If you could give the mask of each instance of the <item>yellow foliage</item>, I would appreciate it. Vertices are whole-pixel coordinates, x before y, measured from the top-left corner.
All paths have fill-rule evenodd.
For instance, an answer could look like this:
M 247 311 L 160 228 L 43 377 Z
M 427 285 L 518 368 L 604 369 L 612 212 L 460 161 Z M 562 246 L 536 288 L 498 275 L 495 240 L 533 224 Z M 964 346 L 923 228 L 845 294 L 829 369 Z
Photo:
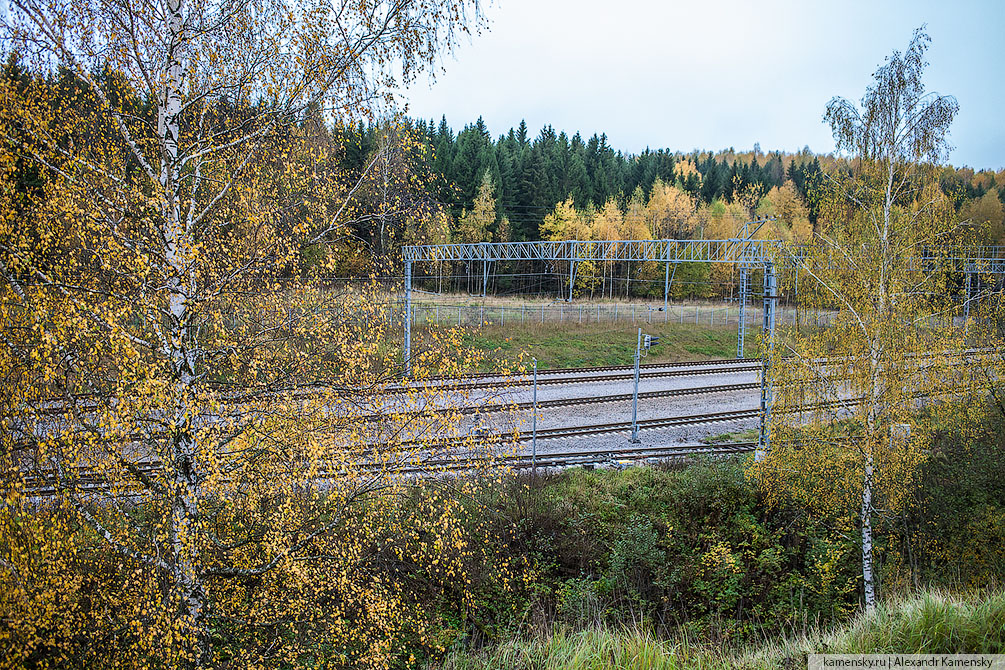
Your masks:
M 458 223 L 457 237 L 460 242 L 483 242 L 490 241 L 489 229 L 495 223 L 496 215 L 494 184 L 490 173 L 486 169 L 471 211 L 463 213 Z
M 645 214 L 650 236 L 654 239 L 688 239 L 698 227 L 697 204 L 692 196 L 673 185 L 663 183 L 658 177 L 653 184 Z
M 924 188 L 912 208 L 892 207 L 884 227 L 881 199 L 874 200 L 868 209 L 846 209 L 847 193 L 857 192 L 861 203 L 874 176 L 868 173 L 847 179 L 822 203 L 825 214 L 822 244 L 809 246 L 798 268 L 800 304 L 826 314 L 827 327 L 779 327 L 779 335 L 786 343 L 786 359 L 776 359 L 773 366 L 776 392 L 771 430 L 772 448 L 768 458 L 753 470 L 770 502 L 793 500 L 824 517 L 846 519 L 850 528 L 857 517 L 860 530 L 870 543 L 873 509 L 881 507 L 889 515 L 903 510 L 912 495 L 919 469 L 927 455 L 936 413 L 922 413 L 919 398 L 939 399 L 965 388 L 961 352 L 965 347 L 964 332 L 934 324 L 937 316 L 953 310 L 952 279 L 948 273 L 920 272 L 919 254 L 927 242 L 953 228 L 952 208 L 935 185 Z
M 25 78 L 0 77 L 0 123 L 9 137 L 0 148 L 0 403 L 0 644 L 3 666 L 151 667 L 326 665 L 387 668 L 406 646 L 436 650 L 428 632 L 435 616 L 418 602 L 405 575 L 423 575 L 429 588 L 441 591 L 483 569 L 507 583 L 508 567 L 493 564 L 492 549 L 458 541 L 458 515 L 474 514 L 449 496 L 426 492 L 440 514 L 419 524 L 407 503 L 415 473 L 433 470 L 440 449 L 480 453 L 457 408 L 465 398 L 432 384 L 403 384 L 391 294 L 369 280 L 323 283 L 315 277 L 339 263 L 376 272 L 359 241 L 347 241 L 360 221 L 385 221 L 405 208 L 401 196 L 415 175 L 397 165 L 411 149 L 407 136 L 381 145 L 360 173 L 351 174 L 320 118 L 358 118 L 374 101 L 431 64 L 469 23 L 468 2 L 322 6 L 243 5 L 223 8 L 212 3 L 101 5 L 73 1 L 14 8 L 9 44 L 27 70 Z M 458 333 L 433 333 L 411 362 L 417 380 L 469 370 L 478 357 L 461 349 Z M 304 272 L 306 254 L 318 261 L 317 270 Z

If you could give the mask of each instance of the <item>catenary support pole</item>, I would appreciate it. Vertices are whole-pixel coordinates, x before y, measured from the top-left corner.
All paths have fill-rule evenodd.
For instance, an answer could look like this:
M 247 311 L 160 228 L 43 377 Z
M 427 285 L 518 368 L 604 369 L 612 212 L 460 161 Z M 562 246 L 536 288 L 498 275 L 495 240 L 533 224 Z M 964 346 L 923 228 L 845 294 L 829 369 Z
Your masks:
M 742 359 L 744 355 L 745 321 L 745 314 L 746 300 L 748 289 L 748 273 L 746 267 L 740 268 L 740 284 L 739 307 L 738 325 L 737 348 L 737 358 Z
M 570 274 L 569 289 L 568 302 L 572 303 L 573 295 L 573 291 L 575 283 L 577 267 L 577 263 L 574 261 L 570 261 Z
M 972 275 L 969 271 L 965 271 L 965 286 L 964 309 L 964 325 L 967 326 L 969 319 L 972 284 Z
M 487 293 L 487 287 L 489 272 L 489 260 L 483 260 L 483 285 L 482 290 L 481 297 L 486 297 Z
M 404 360 L 404 373 L 406 377 L 411 376 L 411 333 L 412 319 L 411 315 L 412 299 L 412 261 L 405 261 L 405 303 L 404 346 L 403 356 Z
M 761 390 L 761 419 L 759 440 L 757 449 L 755 453 L 755 461 L 762 461 L 770 449 L 771 412 L 773 403 L 773 390 L 771 377 L 774 352 L 775 326 L 775 309 L 777 297 L 777 283 L 774 265 L 770 262 L 766 262 L 764 268 L 763 344 L 762 359 Z
M 536 476 L 536 458 L 537 454 L 536 441 L 537 404 L 537 361 L 535 357 L 533 361 L 533 404 L 532 427 L 532 474 Z
M 670 264 L 668 261 L 665 265 L 665 275 L 664 298 L 664 307 L 665 321 L 668 307 L 668 301 L 670 281 Z
M 637 421 L 638 396 L 639 374 L 641 353 L 642 329 L 639 327 L 638 332 L 637 347 L 634 360 L 634 383 L 632 413 L 632 420 L 631 443 L 639 443 Z

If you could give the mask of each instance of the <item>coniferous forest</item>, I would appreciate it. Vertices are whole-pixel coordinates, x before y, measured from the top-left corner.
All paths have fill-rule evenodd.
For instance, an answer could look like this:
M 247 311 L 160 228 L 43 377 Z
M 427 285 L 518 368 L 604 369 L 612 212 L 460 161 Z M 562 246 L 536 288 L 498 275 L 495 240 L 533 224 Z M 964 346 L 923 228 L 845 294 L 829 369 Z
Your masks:
M 613 200 L 623 215 L 630 212 L 633 200 L 644 205 L 651 200 L 654 184 L 666 185 L 683 197 L 683 206 L 700 221 L 735 204 L 740 207 L 733 218 L 789 214 L 786 204 L 803 214 L 811 226 L 816 226 L 819 215 L 819 192 L 823 171 L 854 169 L 844 158 L 813 153 L 808 146 L 795 153 L 762 150 L 758 145 L 750 150 L 697 150 L 686 153 L 669 149 L 646 150 L 639 154 L 625 153 L 610 145 L 605 134 L 585 138 L 547 125 L 534 135 L 525 122 L 494 139 L 482 117 L 455 132 L 444 116 L 439 122 L 406 119 L 402 126 L 423 144 L 424 165 L 434 186 L 429 192 L 452 219 L 450 241 L 530 241 L 549 237 L 541 225 L 558 204 L 570 199 L 577 212 L 597 213 Z M 1002 203 L 1005 198 L 1005 174 L 1001 171 L 946 167 L 941 170 L 939 185 L 958 211 L 982 225 L 981 241 L 990 244 L 1003 242 Z M 387 128 L 370 124 L 337 131 L 352 161 L 361 166 L 377 148 Z M 480 188 L 490 187 L 494 212 L 480 239 L 464 239 L 461 222 L 476 207 Z M 692 224 L 683 230 L 647 230 L 644 234 L 676 233 L 670 237 L 709 233 L 732 237 L 736 230 L 708 230 Z

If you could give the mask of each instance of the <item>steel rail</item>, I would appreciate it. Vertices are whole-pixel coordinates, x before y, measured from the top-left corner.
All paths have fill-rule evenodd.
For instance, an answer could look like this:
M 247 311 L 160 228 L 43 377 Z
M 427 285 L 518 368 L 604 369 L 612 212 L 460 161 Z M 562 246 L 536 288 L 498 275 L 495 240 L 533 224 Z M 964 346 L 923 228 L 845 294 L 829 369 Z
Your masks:
M 705 443 L 640 447 L 611 450 L 552 452 L 537 456 L 537 468 L 561 468 L 626 461 L 663 460 L 699 455 L 735 455 L 755 451 L 757 444 L 752 442 Z M 490 456 L 464 456 L 426 460 L 419 463 L 403 465 L 392 470 L 395 475 L 435 474 L 449 472 L 468 471 L 486 465 L 518 470 L 533 468 L 531 456 L 526 454 L 506 454 Z M 79 473 L 73 488 L 82 493 L 97 493 L 108 489 L 107 482 L 88 473 Z M 51 485 L 29 485 L 25 487 L 25 493 L 34 497 L 49 497 L 57 494 L 60 489 Z M 148 462 L 140 470 L 147 475 L 155 475 L 161 466 L 157 462 Z M 360 469 L 369 472 L 376 472 L 383 466 L 361 463 Z M 334 475 L 330 472 L 320 472 L 317 479 L 323 480 Z
M 523 376 L 503 378 L 499 381 L 483 382 L 466 382 L 461 380 L 454 383 L 421 385 L 401 385 L 388 388 L 385 392 L 392 393 L 424 386 L 429 389 L 454 390 L 529 386 L 534 383 L 530 378 Z M 761 368 L 760 364 L 745 364 L 741 366 L 723 366 L 712 368 L 654 371 L 640 374 L 640 378 L 645 379 L 683 377 L 751 372 L 758 372 Z M 537 380 L 538 385 L 561 385 L 579 383 L 591 383 L 633 380 L 634 374 L 602 374 L 591 376 L 572 376 Z
M 410 415 L 421 416 L 434 412 L 440 414 L 483 414 L 533 410 L 534 402 L 523 402 L 521 403 L 498 403 L 478 405 L 469 405 L 457 408 L 444 408 L 424 411 L 420 410 L 406 413 Z M 705 386 L 680 389 L 672 389 L 639 393 L 639 398 L 653 398 L 701 395 L 751 390 L 759 388 L 759 383 L 749 383 Z M 632 394 L 611 394 L 613 395 L 590 396 L 549 400 L 538 400 L 537 408 L 562 407 L 627 401 L 632 399 Z M 370 414 L 360 418 L 367 421 L 376 421 L 387 417 L 390 413 L 384 414 Z
M 760 358 L 731 358 L 727 359 L 712 359 L 701 361 L 690 361 L 642 364 L 640 367 L 644 369 L 675 368 L 723 365 L 751 365 L 760 363 Z M 609 365 L 605 366 L 593 366 L 569 368 L 539 369 L 538 373 L 539 377 L 543 375 L 630 370 L 634 369 L 634 365 Z M 443 376 L 434 376 L 422 378 L 422 381 L 495 378 L 505 379 L 522 375 L 504 375 L 497 373 L 471 373 L 453 377 Z
M 682 389 L 672 389 L 659 391 L 643 392 L 638 393 L 638 398 L 653 398 L 687 396 L 750 390 L 759 388 L 759 383 L 745 383 L 743 384 L 716 385 Z M 559 407 L 627 401 L 632 399 L 632 393 L 611 395 L 561 399 L 545 401 L 538 401 L 538 408 Z M 533 408 L 533 403 L 526 402 L 508 406 L 504 405 L 493 405 L 478 409 L 474 411 L 483 411 L 491 407 L 493 411 L 503 411 L 510 409 L 521 411 Z
M 734 454 L 755 451 L 757 444 L 752 442 L 728 442 L 722 443 L 669 445 L 627 448 L 616 450 L 588 450 L 539 454 L 537 458 L 537 467 L 564 467 L 594 463 L 615 462 L 625 460 L 660 459 L 700 454 Z M 471 469 L 474 464 L 487 462 L 514 469 L 530 469 L 533 465 L 530 454 L 512 454 L 510 455 L 474 457 L 461 457 L 453 459 L 439 459 L 405 467 L 402 471 L 413 472 L 421 472 Z

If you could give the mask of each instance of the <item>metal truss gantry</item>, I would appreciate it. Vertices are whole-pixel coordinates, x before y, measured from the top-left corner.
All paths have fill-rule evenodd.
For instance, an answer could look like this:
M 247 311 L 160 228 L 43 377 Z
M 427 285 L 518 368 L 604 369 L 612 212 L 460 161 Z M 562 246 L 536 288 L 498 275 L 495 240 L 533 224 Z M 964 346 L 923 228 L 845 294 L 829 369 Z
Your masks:
M 717 240 L 672 240 L 546 241 L 405 246 L 402 251 L 405 268 L 405 288 L 404 363 L 406 376 L 411 376 L 412 278 L 413 264 L 419 262 L 482 262 L 484 296 L 491 264 L 502 261 L 531 261 L 569 264 L 569 297 L 571 301 L 578 263 L 591 261 L 656 262 L 665 264 L 664 308 L 667 307 L 672 265 L 675 272 L 679 263 L 719 263 L 736 265 L 740 269 L 742 282 L 737 356 L 743 356 L 746 294 L 749 290 L 749 270 L 763 270 L 763 302 L 762 327 L 766 344 L 762 354 L 760 437 L 755 459 L 762 460 L 770 448 L 770 416 L 774 397 L 770 376 L 774 353 L 777 282 L 776 267 L 798 269 L 808 247 L 788 245 L 779 240 L 750 240 L 765 220 L 744 223 L 743 237 Z M 912 260 L 909 269 L 925 271 L 948 266 L 966 275 L 969 293 L 970 279 L 973 274 L 1005 275 L 1005 246 L 968 249 L 966 254 L 945 255 L 921 254 Z
M 777 240 L 737 239 L 719 240 L 673 240 L 549 241 L 459 244 L 412 246 L 403 247 L 404 262 L 464 262 L 531 261 L 556 262 L 612 261 L 657 261 L 673 263 L 689 262 L 736 263 L 748 262 L 760 266 L 765 258 L 776 257 L 783 245 Z

